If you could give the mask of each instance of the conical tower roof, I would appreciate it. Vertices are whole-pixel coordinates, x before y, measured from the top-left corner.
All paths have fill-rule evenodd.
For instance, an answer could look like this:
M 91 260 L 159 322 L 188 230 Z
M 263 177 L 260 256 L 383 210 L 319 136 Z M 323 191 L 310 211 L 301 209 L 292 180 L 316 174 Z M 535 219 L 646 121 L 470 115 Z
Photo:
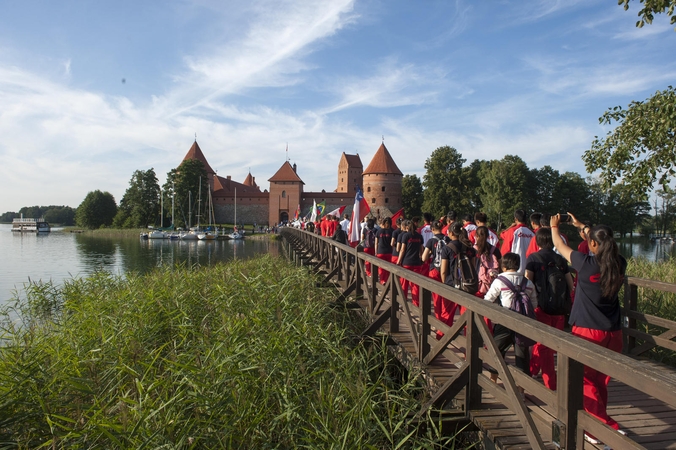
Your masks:
M 244 185 L 252 187 L 257 187 L 254 178 L 251 174 L 250 172 L 249 172 L 243 183 Z
M 199 146 L 195 139 L 195 141 L 182 161 L 191 160 L 197 160 L 201 161 L 204 165 L 207 174 L 215 174 L 216 172 L 211 168 Z
M 364 171 L 363 174 L 391 174 L 404 175 L 399 169 L 383 143 L 382 143 L 368 166 Z
M 296 172 L 289 162 L 287 160 L 280 168 L 268 181 L 273 182 L 300 182 L 306 184 L 297 176 Z

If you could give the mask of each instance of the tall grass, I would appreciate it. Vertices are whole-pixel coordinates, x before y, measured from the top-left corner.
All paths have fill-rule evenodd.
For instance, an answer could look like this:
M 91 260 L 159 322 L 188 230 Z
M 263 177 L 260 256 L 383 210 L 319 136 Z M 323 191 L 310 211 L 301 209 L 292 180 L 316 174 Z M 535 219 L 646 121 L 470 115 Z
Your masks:
M 668 293 L 653 289 L 639 288 L 637 308 L 639 312 L 652 315 L 671 320 L 676 322 L 676 294 Z M 673 257 L 668 260 L 657 262 L 648 261 L 644 258 L 632 258 L 628 260 L 627 274 L 631 276 L 670 283 L 676 283 L 676 261 Z M 676 352 L 662 348 L 656 347 L 645 354 L 653 359 L 676 367 Z M 639 322 L 639 330 L 655 335 L 662 333 L 666 329 Z
M 71 280 L 58 288 L 48 283 L 31 284 L 24 301 L 4 313 L 0 339 L 0 448 L 452 448 L 454 438 L 441 436 L 440 424 L 428 418 L 423 427 L 415 427 L 411 417 L 419 409 L 422 391 L 412 378 L 402 377 L 383 345 L 352 344 L 359 318 L 332 303 L 330 291 L 316 288 L 316 279 L 283 260 L 267 256 L 200 269 L 178 268 L 158 270 L 146 276 L 129 275 L 124 279 L 102 272 L 85 279 Z

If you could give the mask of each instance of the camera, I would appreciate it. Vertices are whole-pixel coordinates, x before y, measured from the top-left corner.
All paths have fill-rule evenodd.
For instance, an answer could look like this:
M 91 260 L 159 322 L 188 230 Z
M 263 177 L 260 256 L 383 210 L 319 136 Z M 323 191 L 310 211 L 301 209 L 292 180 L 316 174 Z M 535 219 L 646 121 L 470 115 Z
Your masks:
M 572 220 L 569 214 L 565 213 L 561 213 L 560 216 L 560 222 L 563 223 L 568 223 Z

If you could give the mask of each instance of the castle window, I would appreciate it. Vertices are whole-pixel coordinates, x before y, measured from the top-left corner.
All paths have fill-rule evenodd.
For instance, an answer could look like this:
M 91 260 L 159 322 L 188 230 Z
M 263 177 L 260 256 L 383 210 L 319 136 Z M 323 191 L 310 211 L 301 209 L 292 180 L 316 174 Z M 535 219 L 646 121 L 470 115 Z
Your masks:
M 376 198 L 372 198 L 372 203 L 375 204 L 376 202 Z
M 281 197 L 284 198 L 286 197 L 286 192 L 284 191 L 282 191 L 282 193 Z
M 381 189 L 383 193 L 385 190 L 385 186 L 381 186 L 383 187 Z
M 385 203 L 388 203 L 389 199 L 387 198 L 385 198 Z
M 370 185 L 367 189 L 367 192 L 371 192 L 371 188 Z
M 344 178 L 341 178 L 341 183 L 344 182 Z

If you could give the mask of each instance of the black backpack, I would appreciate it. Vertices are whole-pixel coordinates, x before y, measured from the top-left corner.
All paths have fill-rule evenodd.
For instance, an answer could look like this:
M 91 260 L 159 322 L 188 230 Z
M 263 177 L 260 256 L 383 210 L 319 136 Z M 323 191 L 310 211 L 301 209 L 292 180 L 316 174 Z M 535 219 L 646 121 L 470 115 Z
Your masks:
M 453 247 L 455 252 L 455 273 L 449 278 L 454 281 L 455 287 L 463 291 L 473 295 L 477 293 L 479 289 L 479 281 L 477 271 L 477 264 L 476 251 L 472 248 L 460 244 L 460 248 L 453 242 L 446 244 Z
M 513 311 L 530 318 L 536 320 L 536 316 L 529 297 L 525 292 L 528 281 L 528 279 L 524 276 L 518 288 L 505 277 L 501 275 L 496 278 L 512 291 L 515 297 L 510 308 Z M 537 342 L 532 339 L 515 332 L 515 344 L 529 347 L 533 345 Z
M 535 284 L 538 295 L 538 305 L 546 314 L 553 315 L 565 315 L 570 313 L 571 307 L 570 295 L 564 272 L 560 268 L 566 261 L 553 261 L 546 263 L 542 255 L 536 251 L 535 258 L 540 265 L 540 269 L 536 274 Z

